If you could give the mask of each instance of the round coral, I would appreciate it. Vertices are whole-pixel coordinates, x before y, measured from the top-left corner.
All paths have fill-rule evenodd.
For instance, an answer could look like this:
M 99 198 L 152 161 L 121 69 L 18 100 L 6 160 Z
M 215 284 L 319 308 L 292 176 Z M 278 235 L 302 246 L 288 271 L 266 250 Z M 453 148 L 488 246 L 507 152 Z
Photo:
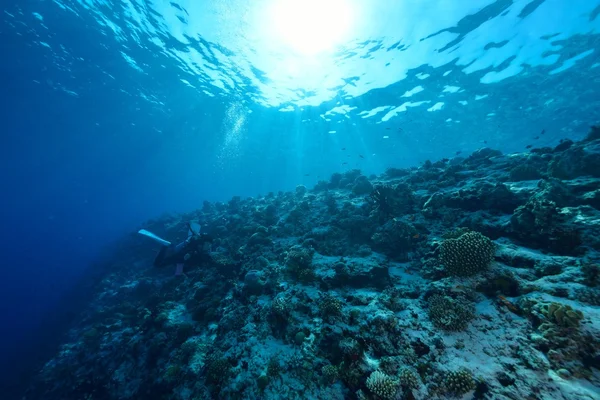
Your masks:
M 448 239 L 444 240 L 440 247 L 440 260 L 443 264 L 450 275 L 459 276 L 469 276 L 474 275 L 488 267 L 494 257 L 495 247 L 493 242 L 488 238 L 477 232 L 468 232 L 455 239 Z
M 457 395 L 461 395 L 466 393 L 475 388 L 475 381 L 471 372 L 467 370 L 461 370 L 457 371 L 449 372 L 446 377 L 445 381 L 445 385 L 448 392 Z

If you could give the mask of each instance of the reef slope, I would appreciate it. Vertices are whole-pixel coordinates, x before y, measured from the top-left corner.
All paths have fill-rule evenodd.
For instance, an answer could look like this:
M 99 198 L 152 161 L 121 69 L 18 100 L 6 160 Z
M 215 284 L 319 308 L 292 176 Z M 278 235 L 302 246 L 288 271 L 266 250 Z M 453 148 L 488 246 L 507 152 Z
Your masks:
M 335 175 L 310 190 L 299 185 L 294 193 L 271 193 L 259 198 L 234 198 L 226 203 L 205 203 L 201 209 L 185 215 L 166 216 L 143 227 L 171 241 L 184 240 L 187 220 L 197 220 L 215 237 L 209 260 L 190 254 L 185 276 L 172 276 L 172 271 L 151 268 L 155 246 L 134 235 L 123 243 L 92 302 L 65 339 L 59 353 L 45 364 L 24 399 L 373 399 L 600 399 L 600 137 L 594 127 L 586 140 L 507 155 L 485 147 L 465 158 L 427 162 L 415 169 L 389 169 L 380 176 L 364 176 L 357 170 Z

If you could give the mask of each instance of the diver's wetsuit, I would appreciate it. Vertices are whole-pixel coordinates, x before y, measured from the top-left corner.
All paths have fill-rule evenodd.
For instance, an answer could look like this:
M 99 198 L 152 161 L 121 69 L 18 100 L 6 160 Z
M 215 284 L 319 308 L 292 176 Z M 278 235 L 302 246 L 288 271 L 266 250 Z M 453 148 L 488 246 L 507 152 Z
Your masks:
M 190 258 L 197 258 L 198 254 L 203 255 L 203 248 L 205 243 L 209 243 L 213 240 L 211 236 L 203 233 L 203 234 L 189 236 L 186 240 L 176 245 L 172 244 L 168 246 L 163 246 L 154 261 L 154 267 L 162 267 L 177 264 L 183 264 L 186 260 L 186 254 L 190 254 Z

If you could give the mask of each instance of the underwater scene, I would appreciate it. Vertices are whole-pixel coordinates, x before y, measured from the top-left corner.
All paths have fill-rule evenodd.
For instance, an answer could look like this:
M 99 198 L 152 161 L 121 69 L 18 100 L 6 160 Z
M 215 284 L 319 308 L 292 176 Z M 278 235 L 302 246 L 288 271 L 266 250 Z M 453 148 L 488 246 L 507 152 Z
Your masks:
M 600 0 L 33 0 L 4 2 L 0 15 L 1 177 L 0 396 L 2 400 L 128 400 L 271 399 L 425 400 L 434 399 L 527 400 L 600 400 Z

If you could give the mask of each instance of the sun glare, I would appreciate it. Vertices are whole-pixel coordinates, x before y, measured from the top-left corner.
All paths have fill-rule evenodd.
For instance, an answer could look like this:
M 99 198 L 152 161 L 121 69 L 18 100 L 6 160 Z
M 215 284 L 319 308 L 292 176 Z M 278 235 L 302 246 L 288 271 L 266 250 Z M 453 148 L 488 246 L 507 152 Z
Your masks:
M 272 0 L 270 12 L 266 21 L 274 31 L 275 39 L 279 40 L 287 47 L 293 51 L 303 55 L 313 55 L 332 50 L 348 38 L 353 21 L 353 14 L 351 5 L 349 0 Z

